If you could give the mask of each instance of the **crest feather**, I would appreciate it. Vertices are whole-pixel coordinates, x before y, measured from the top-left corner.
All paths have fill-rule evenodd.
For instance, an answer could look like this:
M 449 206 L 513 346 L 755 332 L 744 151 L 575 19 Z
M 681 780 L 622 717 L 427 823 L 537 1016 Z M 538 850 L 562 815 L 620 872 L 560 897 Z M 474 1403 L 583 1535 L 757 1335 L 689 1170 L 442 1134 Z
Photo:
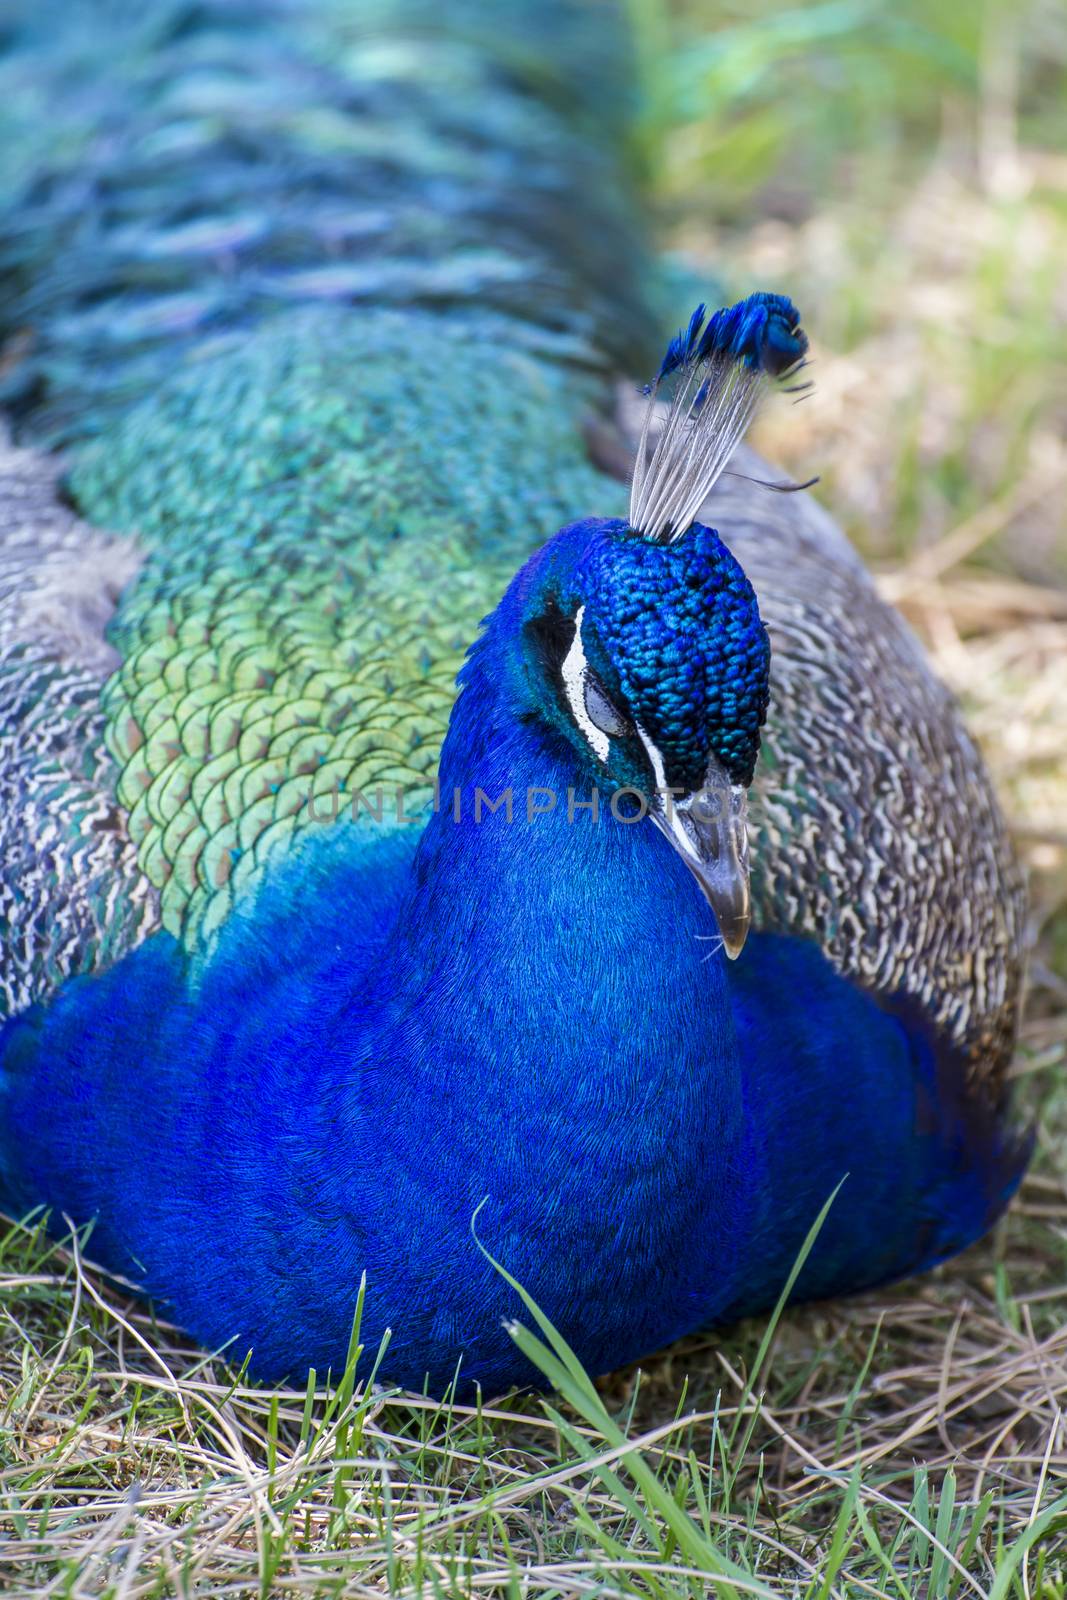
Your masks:
M 757 292 L 736 305 L 716 311 L 708 320 L 704 304 L 697 306 L 687 326 L 671 340 L 654 382 L 648 387 L 649 401 L 632 482 L 629 520 L 632 528 L 653 542 L 673 542 L 686 532 L 751 421 L 768 384 L 794 374 L 802 368 L 809 341 L 800 326 L 800 313 L 786 296 Z M 661 386 L 670 383 L 669 406 L 665 424 L 649 457 L 648 445 L 651 423 Z

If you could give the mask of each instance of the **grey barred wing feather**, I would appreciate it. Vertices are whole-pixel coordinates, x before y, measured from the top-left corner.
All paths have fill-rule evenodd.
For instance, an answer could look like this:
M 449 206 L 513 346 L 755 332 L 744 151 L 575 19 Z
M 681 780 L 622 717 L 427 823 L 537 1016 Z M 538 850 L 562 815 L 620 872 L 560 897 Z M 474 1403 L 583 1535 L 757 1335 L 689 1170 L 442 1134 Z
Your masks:
M 0 940 L 5 954 L 0 970 L 0 1018 L 50 995 L 70 976 L 99 968 L 138 941 L 159 922 L 154 890 L 139 869 L 122 812 L 116 807 L 113 762 L 105 747 L 101 686 L 118 661 L 105 635 L 118 593 L 136 572 L 141 557 L 133 540 L 110 536 L 81 521 L 61 502 L 56 462 L 33 451 L 14 449 L 0 432 Z
M 740 450 L 701 510 L 701 518 L 719 529 L 753 582 L 772 645 L 770 710 L 751 798 L 752 878 L 756 926 L 817 938 L 835 968 L 884 997 L 913 1004 L 967 1059 L 969 1082 L 999 1096 L 1015 1036 L 1025 918 L 1023 886 L 987 772 L 951 696 L 928 666 L 921 647 L 900 615 L 878 597 L 873 581 L 841 532 L 808 494 L 776 494 L 749 480 L 775 476 L 750 450 Z

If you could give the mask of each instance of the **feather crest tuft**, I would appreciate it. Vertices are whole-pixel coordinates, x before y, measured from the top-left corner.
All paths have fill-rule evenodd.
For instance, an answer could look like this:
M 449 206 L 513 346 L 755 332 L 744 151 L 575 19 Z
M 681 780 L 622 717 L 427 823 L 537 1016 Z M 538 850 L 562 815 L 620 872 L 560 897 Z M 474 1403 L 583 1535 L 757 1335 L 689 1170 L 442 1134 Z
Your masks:
M 768 383 L 796 374 L 803 367 L 808 344 L 797 309 L 786 296 L 758 292 L 708 318 L 703 303 L 696 308 L 687 326 L 671 340 L 654 382 L 648 388 L 649 404 L 638 450 L 632 485 L 629 518 L 632 528 L 653 542 L 673 542 L 685 533 L 751 421 Z M 650 457 L 648 449 L 651 424 L 661 386 L 668 381 L 672 384 L 667 418 Z

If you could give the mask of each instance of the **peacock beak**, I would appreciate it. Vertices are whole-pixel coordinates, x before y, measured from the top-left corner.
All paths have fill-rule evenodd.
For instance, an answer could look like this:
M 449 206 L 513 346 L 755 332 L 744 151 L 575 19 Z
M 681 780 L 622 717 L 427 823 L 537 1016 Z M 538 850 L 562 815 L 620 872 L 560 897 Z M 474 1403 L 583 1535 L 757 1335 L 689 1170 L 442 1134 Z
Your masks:
M 747 826 L 747 792 L 743 786 L 731 783 L 722 768 L 712 762 L 701 790 L 677 799 L 661 791 L 648 812 L 698 880 L 715 916 L 728 958 L 736 959 L 743 948 L 750 924 L 750 895 Z

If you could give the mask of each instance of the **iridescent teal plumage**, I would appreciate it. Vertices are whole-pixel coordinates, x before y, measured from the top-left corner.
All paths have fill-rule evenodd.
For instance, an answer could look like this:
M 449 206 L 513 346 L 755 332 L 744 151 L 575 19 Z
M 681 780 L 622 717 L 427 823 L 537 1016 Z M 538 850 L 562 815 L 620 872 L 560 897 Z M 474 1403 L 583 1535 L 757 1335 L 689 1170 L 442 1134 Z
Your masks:
M 42 1204 L 95 1226 L 92 1248 L 209 1344 L 234 1340 L 268 1376 L 341 1361 L 356 1283 L 368 1271 L 370 1332 L 395 1327 L 392 1376 L 446 1382 L 461 1351 L 470 1374 L 493 1386 L 528 1374 L 499 1325 L 514 1304 L 473 1248 L 470 1221 L 531 1288 L 594 1367 L 774 1298 L 818 1207 L 860 1158 L 799 1288 L 834 1293 L 940 1260 L 989 1226 L 1022 1170 L 1003 1081 L 1014 1027 L 1022 906 L 1015 869 L 981 764 L 921 653 L 816 507 L 720 473 L 763 387 L 804 358 L 798 315 L 784 296 L 759 295 L 688 325 L 660 369 L 674 406 L 640 443 L 633 499 L 592 463 L 585 440 L 611 428 L 615 375 L 653 370 L 646 251 L 623 169 L 626 48 L 605 7 L 566 0 L 533 10 L 480 4 L 100 3 L 24 11 L 0 71 L 0 133 L 14 198 L 0 226 L 9 315 L 4 394 L 24 445 L 67 447 L 65 484 L 38 452 L 14 454 L 1 492 L 0 707 L 21 735 L 0 749 L 5 1028 L 0 1035 L 0 1189 L 9 1208 Z M 420 802 L 438 772 L 444 801 L 425 824 L 380 826 L 345 802 L 383 787 Z M 619 786 L 676 792 L 636 824 L 609 803 Z M 749 920 L 744 808 L 749 780 L 753 934 L 735 963 Z
M 298 305 L 498 309 L 522 326 L 515 339 L 579 361 L 652 359 L 646 263 L 620 154 L 632 98 L 627 35 L 605 9 L 559 0 L 532 9 L 453 0 L 445 8 L 422 0 L 268 0 L 252 5 L 176 0 L 94 0 L 75 7 L 55 1 L 9 8 L 0 111 L 0 184 L 12 219 L 0 246 L 7 326 L 29 332 L 31 344 L 5 374 L 3 400 L 50 437 L 65 439 L 100 430 L 117 408 L 146 393 L 219 334 L 287 320 Z
M 0 248 L 13 353 L 2 392 L 26 439 L 68 445 L 71 498 L 92 523 L 135 536 L 145 570 L 124 592 L 110 630 L 122 667 L 104 691 L 106 750 L 93 729 L 94 806 L 117 794 L 139 865 L 107 922 L 129 920 L 128 942 L 158 922 L 191 945 L 217 927 L 266 859 L 308 820 L 307 786 L 429 783 L 464 648 L 519 560 L 577 511 L 621 507 L 622 497 L 588 463 L 581 419 L 603 403 L 612 355 L 651 347 L 641 288 L 644 259 L 616 150 L 628 97 L 625 36 L 564 0 L 547 15 L 565 49 L 545 57 L 530 15 L 382 0 L 373 4 L 151 5 L 105 0 L 90 7 L 27 8 L 0 71 L 1 146 L 12 204 Z M 48 887 L 32 944 L 5 973 L 9 1006 L 94 966 L 103 916 L 84 918 L 78 938 L 63 928 L 61 905 L 112 901 L 115 866 L 110 857 L 95 876 Z M 41 99 L 56 107 L 56 122 L 42 124 Z M 124 943 L 112 926 L 109 960 Z M 293 758 L 294 722 L 306 732 Z

